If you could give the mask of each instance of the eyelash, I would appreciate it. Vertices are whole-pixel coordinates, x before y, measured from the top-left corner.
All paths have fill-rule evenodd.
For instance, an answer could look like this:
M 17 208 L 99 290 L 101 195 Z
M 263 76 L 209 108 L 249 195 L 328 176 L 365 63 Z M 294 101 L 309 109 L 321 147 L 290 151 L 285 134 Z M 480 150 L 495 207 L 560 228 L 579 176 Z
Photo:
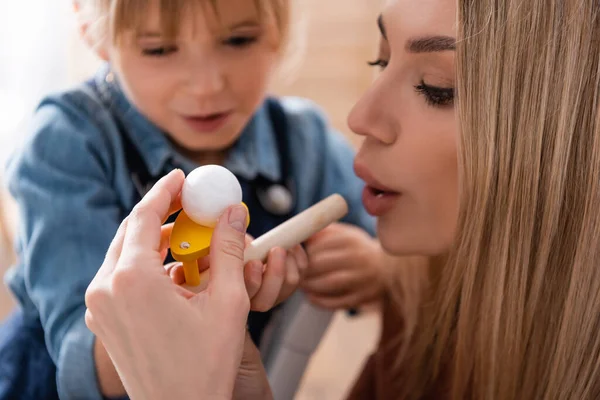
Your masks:
M 259 38 L 255 37 L 233 36 L 222 41 L 221 43 L 224 45 L 239 49 L 248 47 L 256 42 Z M 147 56 L 154 57 L 165 57 L 177 51 L 179 49 L 175 46 L 159 46 L 161 47 L 150 48 L 142 50 L 142 53 Z
M 250 46 L 258 41 L 258 37 L 252 36 L 232 36 L 222 41 L 222 44 L 236 48 L 244 48 Z
M 422 80 L 420 84 L 415 86 L 415 89 L 418 93 L 423 95 L 428 105 L 436 107 L 443 107 L 452 106 L 454 102 L 454 88 L 445 88 L 428 85 Z M 384 69 L 389 65 L 389 61 L 381 59 L 376 59 L 378 60 L 368 62 L 368 66 L 377 67 Z
M 376 61 L 370 61 L 367 63 L 369 66 L 376 67 L 383 69 L 387 67 L 389 63 L 387 60 L 379 59 L 374 60 Z
M 425 96 L 425 99 L 428 104 L 435 107 L 445 107 L 452 106 L 454 102 L 454 88 L 444 88 L 428 85 L 422 80 L 419 85 L 415 86 L 415 90 L 419 93 Z
M 153 57 L 164 57 L 169 55 L 177 51 L 177 47 L 175 46 L 162 46 L 158 47 L 145 49 L 142 49 L 142 51 L 143 55 Z

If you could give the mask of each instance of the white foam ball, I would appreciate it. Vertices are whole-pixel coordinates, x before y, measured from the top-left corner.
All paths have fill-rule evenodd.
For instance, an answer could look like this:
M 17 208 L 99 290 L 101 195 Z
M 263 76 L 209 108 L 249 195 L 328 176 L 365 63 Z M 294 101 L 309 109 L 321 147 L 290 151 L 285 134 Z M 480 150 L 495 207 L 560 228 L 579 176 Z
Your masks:
M 217 220 L 228 207 L 242 203 L 242 189 L 235 175 L 225 168 L 217 165 L 207 165 L 195 169 L 188 175 L 184 183 L 181 197 L 183 209 L 188 216 L 195 222 L 201 225 L 211 227 L 216 226 Z

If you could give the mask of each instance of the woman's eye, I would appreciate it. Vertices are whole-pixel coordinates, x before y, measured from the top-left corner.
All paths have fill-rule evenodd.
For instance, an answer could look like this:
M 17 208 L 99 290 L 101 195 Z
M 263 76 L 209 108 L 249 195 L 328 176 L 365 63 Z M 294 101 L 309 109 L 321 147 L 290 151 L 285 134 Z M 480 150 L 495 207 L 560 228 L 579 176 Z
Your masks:
M 258 38 L 253 36 L 233 36 L 226 39 L 221 42 L 225 45 L 237 48 L 242 48 L 247 47 L 254 43 L 258 40 Z
M 388 66 L 389 62 L 389 61 L 380 58 L 374 61 L 370 61 L 369 60 L 368 65 L 374 67 L 379 67 L 380 69 L 384 69 Z
M 142 49 L 142 51 L 143 55 L 147 56 L 156 57 L 163 57 L 171 54 L 177 51 L 177 47 L 175 46 L 161 46 L 157 47 L 147 48 Z
M 419 85 L 415 86 L 416 91 L 424 96 L 427 103 L 428 104 L 435 107 L 448 107 L 454 105 L 454 88 L 448 88 L 438 87 L 426 84 L 423 80 Z

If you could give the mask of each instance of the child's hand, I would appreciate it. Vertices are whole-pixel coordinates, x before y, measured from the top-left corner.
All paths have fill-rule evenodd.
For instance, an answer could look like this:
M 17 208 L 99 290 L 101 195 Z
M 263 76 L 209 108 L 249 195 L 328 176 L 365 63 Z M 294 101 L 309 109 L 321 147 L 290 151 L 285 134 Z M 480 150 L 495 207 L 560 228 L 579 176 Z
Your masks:
M 306 292 L 311 302 L 328 310 L 356 308 L 378 299 L 383 291 L 383 252 L 378 241 L 372 238 L 363 230 L 354 226 L 346 224 L 332 224 L 308 240 L 306 247 L 309 259 L 309 266 L 305 278 L 301 284 L 302 289 Z
M 251 310 L 263 312 L 267 311 L 284 301 L 296 290 L 308 266 L 308 256 L 300 245 L 288 251 L 280 248 L 275 248 L 270 251 L 266 265 L 258 261 L 252 261 L 244 266 L 244 275 L 246 287 L 251 303 Z M 186 284 L 182 265 L 178 262 L 166 266 L 167 271 L 175 284 L 180 285 Z M 202 273 L 209 268 L 209 258 L 205 257 L 198 262 L 198 270 Z M 254 239 L 250 235 L 246 235 L 246 246 Z

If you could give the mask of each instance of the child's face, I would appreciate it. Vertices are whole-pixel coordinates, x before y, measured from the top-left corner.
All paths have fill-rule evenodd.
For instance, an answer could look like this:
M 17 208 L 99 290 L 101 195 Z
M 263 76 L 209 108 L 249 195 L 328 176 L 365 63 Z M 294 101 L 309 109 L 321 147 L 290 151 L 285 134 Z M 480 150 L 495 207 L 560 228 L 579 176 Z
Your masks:
M 179 34 L 175 41 L 167 40 L 161 29 L 158 1 L 153 1 L 139 35 L 126 31 L 118 45 L 110 45 L 107 52 L 109 60 L 129 99 L 145 116 L 169 135 L 179 147 L 191 152 L 220 151 L 232 145 L 263 100 L 279 56 L 279 32 L 274 18 L 265 16 L 261 19 L 253 1 L 241 0 L 219 1 L 217 13 L 210 7 L 204 7 L 202 12 L 191 12 L 181 20 Z

